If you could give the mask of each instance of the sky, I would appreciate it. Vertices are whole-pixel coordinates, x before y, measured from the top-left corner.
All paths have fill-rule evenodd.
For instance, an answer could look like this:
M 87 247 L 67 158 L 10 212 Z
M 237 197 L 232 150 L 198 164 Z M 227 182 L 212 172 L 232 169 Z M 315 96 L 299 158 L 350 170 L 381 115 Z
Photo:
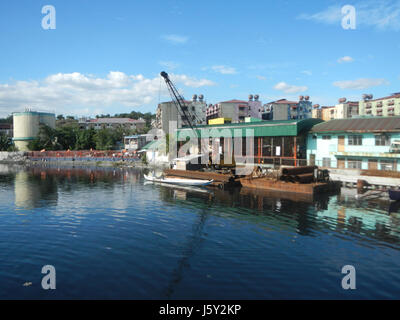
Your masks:
M 203 94 L 208 104 L 233 99 L 247 100 L 248 94 L 258 94 L 264 103 L 283 98 L 294 100 L 300 95 L 309 95 L 313 104 L 334 105 L 342 97 L 358 101 L 363 93 L 371 93 L 376 97 L 383 97 L 400 91 L 400 1 L 385 0 L 333 1 L 316 0 L 296 1 L 249 0 L 245 1 L 228 0 L 147 0 L 95 0 L 2 0 L 0 6 L 0 118 L 26 108 L 76 116 L 89 116 L 136 111 L 154 113 L 159 102 L 170 100 L 165 84 L 158 74 L 166 70 L 181 93 L 188 99 L 194 94 Z M 355 8 L 355 29 L 344 29 L 341 21 L 346 18 L 341 9 L 349 4 Z M 55 9 L 55 20 L 49 20 L 49 11 L 42 12 L 43 7 L 50 5 Z M 53 29 L 42 28 L 54 21 Z

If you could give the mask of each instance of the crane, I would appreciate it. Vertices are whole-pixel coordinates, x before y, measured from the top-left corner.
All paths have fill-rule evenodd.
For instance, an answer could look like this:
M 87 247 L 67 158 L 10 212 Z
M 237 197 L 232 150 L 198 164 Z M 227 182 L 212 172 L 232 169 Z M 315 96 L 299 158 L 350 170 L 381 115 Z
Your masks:
M 164 71 L 159 74 L 163 77 L 165 81 L 168 89 L 170 93 L 172 99 L 177 109 L 179 114 L 182 116 L 182 120 L 184 120 L 192 130 L 194 133 L 196 138 L 199 139 L 199 136 L 197 131 L 195 122 L 192 121 L 199 118 L 197 116 L 195 113 L 191 113 L 188 107 L 185 103 L 185 102 L 184 98 L 180 95 L 177 89 L 173 83 L 170 79 L 168 74 Z
M 208 148 L 199 142 L 200 138 L 198 133 L 196 129 L 196 124 L 192 121 L 196 119 L 198 123 L 200 123 L 199 119 L 195 113 L 191 113 L 188 107 L 185 103 L 184 99 L 179 93 L 175 86 L 170 79 L 168 74 L 164 71 L 159 74 L 165 81 L 169 91 L 172 99 L 177 109 L 179 114 L 181 114 L 183 120 L 187 123 L 194 133 L 200 146 L 199 150 L 205 155 L 209 158 L 207 167 L 209 167 L 212 163 L 210 152 L 209 153 Z M 232 168 L 236 167 L 236 163 L 233 154 L 232 156 L 231 163 L 228 164 L 224 163 L 223 156 L 221 153 L 219 161 L 219 165 L 213 167 L 215 168 L 219 167 L 220 168 L 224 167 L 225 168 Z

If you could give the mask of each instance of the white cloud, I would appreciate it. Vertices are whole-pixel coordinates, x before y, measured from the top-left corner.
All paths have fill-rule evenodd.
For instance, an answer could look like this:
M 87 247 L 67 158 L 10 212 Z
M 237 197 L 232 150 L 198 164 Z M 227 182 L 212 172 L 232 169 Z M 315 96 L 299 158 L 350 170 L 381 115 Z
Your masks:
M 168 95 L 165 85 L 162 85 L 160 93 L 160 77 L 146 78 L 142 75 L 128 75 L 122 72 L 111 71 L 106 77 L 101 78 L 76 72 L 67 74 L 61 73 L 51 75 L 42 80 L 20 81 L 13 83 L 0 84 L 0 114 L 4 115 L 30 107 L 40 110 L 45 110 L 78 115 L 89 115 L 94 114 L 106 107 L 139 107 L 143 105 L 154 103 L 160 94 L 164 96 Z M 216 85 L 212 81 L 205 79 L 198 79 L 180 74 L 171 74 L 171 78 L 175 83 L 194 88 Z
M 389 30 L 400 31 L 400 2 L 398 1 L 387 0 L 375 1 L 368 0 L 366 1 L 359 1 L 353 4 L 356 10 L 356 26 L 363 26 L 372 27 L 380 30 Z M 342 16 L 341 10 L 342 6 L 332 6 L 322 11 L 312 14 L 301 14 L 298 18 L 300 19 L 309 20 L 325 24 L 337 24 L 340 28 Z
M 320 12 L 313 14 L 304 14 L 304 13 L 298 16 L 298 19 L 308 20 L 312 20 L 317 22 L 329 24 L 333 24 L 341 21 L 342 16 L 341 11 L 341 7 L 339 6 L 331 6 L 326 9 Z
M 160 61 L 159 64 L 164 67 L 170 70 L 173 70 L 179 67 L 180 65 L 181 64 L 171 61 Z
M 224 75 L 231 74 L 236 74 L 237 72 L 235 68 L 227 66 L 221 65 L 216 65 L 211 67 L 212 70 L 221 74 L 226 74 Z
M 188 87 L 197 88 L 205 86 L 212 86 L 216 85 L 216 83 L 210 80 L 204 79 L 198 79 L 190 77 L 186 75 L 177 75 L 171 74 L 170 76 L 172 81 L 177 83 L 181 83 Z
M 182 44 L 186 43 L 189 39 L 188 37 L 181 35 L 171 34 L 167 34 L 169 35 L 163 35 L 161 38 L 171 43 L 176 44 Z
M 311 76 L 312 74 L 312 72 L 308 70 L 303 70 L 305 71 L 301 71 L 301 73 L 306 75 Z
M 342 89 L 346 89 L 361 90 L 377 86 L 390 84 L 387 80 L 383 79 L 376 79 L 360 78 L 362 79 L 353 80 L 337 81 L 333 83 L 333 85 Z
M 339 64 L 340 63 L 347 63 L 352 62 L 355 60 L 351 57 L 349 56 L 346 56 L 342 57 L 337 60 Z
M 309 87 L 305 86 L 300 86 L 290 85 L 285 82 L 278 82 L 274 87 L 274 89 L 282 91 L 285 93 L 290 93 L 292 94 L 307 91 Z
M 268 79 L 264 76 L 258 75 L 256 75 L 256 78 L 259 80 L 266 80 Z

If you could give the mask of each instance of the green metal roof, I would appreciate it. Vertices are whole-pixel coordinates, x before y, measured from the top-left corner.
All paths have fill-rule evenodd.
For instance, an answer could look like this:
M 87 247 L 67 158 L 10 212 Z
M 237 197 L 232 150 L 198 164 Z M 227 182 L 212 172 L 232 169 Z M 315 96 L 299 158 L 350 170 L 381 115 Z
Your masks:
M 156 150 L 160 147 L 163 142 L 162 140 L 154 140 L 144 146 L 141 150 Z
M 55 114 L 53 113 L 42 112 L 32 111 L 27 111 L 25 112 L 16 112 L 11 115 L 16 116 L 25 116 L 29 115 L 38 116 L 54 116 L 55 118 Z
M 196 130 L 198 135 L 201 136 L 214 138 L 223 137 L 245 137 L 252 134 L 252 130 L 255 137 L 274 136 L 298 136 L 301 132 L 310 130 L 315 125 L 323 121 L 319 119 L 304 119 L 302 120 L 269 121 L 267 121 L 244 123 L 234 123 L 215 125 L 197 126 Z M 188 136 L 193 135 L 191 128 L 178 129 L 178 140 L 183 140 Z

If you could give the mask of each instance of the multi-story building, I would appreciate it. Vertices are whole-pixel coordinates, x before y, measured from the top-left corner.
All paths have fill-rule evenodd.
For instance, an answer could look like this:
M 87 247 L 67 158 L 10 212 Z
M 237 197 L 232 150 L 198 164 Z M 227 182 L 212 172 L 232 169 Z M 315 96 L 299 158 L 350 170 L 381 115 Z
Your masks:
M 139 131 L 145 129 L 146 121 L 143 119 L 138 119 L 138 120 L 127 118 L 99 118 L 95 119 L 85 118 L 81 118 L 79 121 L 79 125 L 81 129 L 89 129 L 91 128 L 95 129 L 114 128 L 112 129 L 119 128 L 124 128 Z
M 383 118 L 369 117 L 365 118 L 337 119 L 315 125 L 310 132 L 307 141 L 307 156 L 309 163 L 325 167 L 345 169 L 393 170 L 400 171 L 400 117 L 387 117 Z
M 249 101 L 237 100 L 232 100 L 220 102 L 215 105 L 210 105 L 207 109 L 206 115 L 207 117 L 207 121 L 218 118 L 230 119 L 232 123 L 237 123 L 244 122 L 247 117 L 257 118 L 261 118 L 262 104 L 259 100 L 259 95 L 249 95 Z
M 372 95 L 364 95 L 363 97 L 364 99 L 360 101 L 359 106 L 359 114 L 363 116 L 376 116 L 381 117 L 400 116 L 400 93 L 395 93 L 390 96 L 385 97 L 377 99 L 372 99 Z
M 313 106 L 312 115 L 313 118 L 319 118 L 325 121 L 336 119 L 344 119 L 356 117 L 359 115 L 359 102 L 349 101 L 345 98 L 340 98 L 338 104 L 334 106 L 324 106 L 320 107 L 318 104 Z
M 265 104 L 262 111 L 262 120 L 290 120 L 305 119 L 312 118 L 312 103 L 309 99 L 309 96 L 300 96 L 298 101 L 290 101 L 286 99 L 282 99 Z
M 189 126 L 188 122 L 183 115 L 181 110 L 178 111 L 177 107 L 173 101 L 167 101 L 159 104 L 156 112 L 156 120 L 154 126 L 158 129 L 162 129 L 165 135 L 170 133 L 170 126 L 171 122 L 175 122 L 178 128 Z M 203 95 L 193 95 L 192 101 L 184 101 L 188 115 L 191 117 L 191 122 L 197 125 L 202 125 L 206 124 L 206 111 L 207 105 L 205 101 Z
M 350 101 L 346 101 L 346 98 L 341 98 L 343 99 L 339 99 L 339 103 L 335 106 L 335 119 L 344 119 L 356 117 L 359 115 L 359 102 Z

